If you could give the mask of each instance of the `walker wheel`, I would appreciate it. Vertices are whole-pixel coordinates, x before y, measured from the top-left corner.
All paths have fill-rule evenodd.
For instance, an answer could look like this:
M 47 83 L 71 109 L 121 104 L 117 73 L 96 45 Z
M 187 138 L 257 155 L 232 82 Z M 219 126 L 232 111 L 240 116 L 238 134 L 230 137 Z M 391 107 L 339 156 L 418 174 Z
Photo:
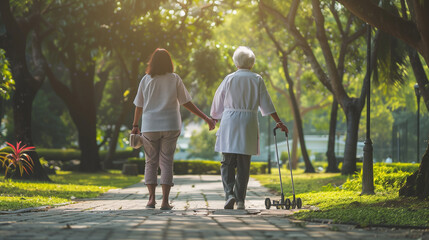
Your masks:
M 292 200 L 291 208 L 294 209 L 295 209 L 297 205 L 295 200 Z
M 279 204 L 280 202 L 276 200 L 273 200 L 273 205 L 277 208 L 275 209 L 280 209 L 280 205 Z
M 266 209 L 270 209 L 271 205 L 271 201 L 270 198 L 266 198 L 265 201 L 265 205 Z
M 285 209 L 288 210 L 289 210 L 291 206 L 291 202 L 290 199 L 286 198 L 285 203 Z
M 297 198 L 297 208 L 300 209 L 302 208 L 302 202 L 301 198 Z

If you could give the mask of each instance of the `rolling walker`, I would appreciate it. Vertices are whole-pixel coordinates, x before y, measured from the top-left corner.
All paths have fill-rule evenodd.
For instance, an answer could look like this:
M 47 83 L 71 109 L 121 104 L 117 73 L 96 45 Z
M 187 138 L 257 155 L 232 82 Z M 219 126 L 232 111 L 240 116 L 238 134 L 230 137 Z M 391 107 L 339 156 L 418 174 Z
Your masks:
M 285 209 L 287 210 L 291 208 L 294 209 L 294 208 L 301 209 L 302 205 L 302 201 L 301 198 L 296 198 L 295 195 L 294 183 L 293 179 L 292 166 L 290 155 L 289 144 L 288 139 L 288 135 L 289 134 L 285 133 L 288 153 L 288 157 L 291 179 L 293 196 L 292 203 L 289 198 L 285 199 L 283 190 L 281 174 L 280 167 L 280 161 L 279 157 L 278 150 L 276 135 L 276 131 L 279 127 L 275 127 L 273 130 L 275 145 L 276 149 L 276 153 L 278 168 L 280 182 L 281 190 L 281 199 L 279 200 L 274 200 L 271 202 L 270 198 L 266 198 L 265 201 L 265 205 L 266 209 L 270 209 L 272 205 L 273 206 L 274 206 L 278 209 Z

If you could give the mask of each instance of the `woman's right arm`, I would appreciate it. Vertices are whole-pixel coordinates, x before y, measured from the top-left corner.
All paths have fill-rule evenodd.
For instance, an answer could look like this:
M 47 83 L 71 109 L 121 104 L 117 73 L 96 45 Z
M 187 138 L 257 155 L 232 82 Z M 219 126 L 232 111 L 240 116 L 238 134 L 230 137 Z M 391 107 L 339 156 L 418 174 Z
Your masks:
M 280 128 L 282 132 L 288 133 L 288 129 L 286 125 L 282 122 L 277 113 L 278 112 L 275 112 L 269 115 L 274 119 L 276 123 L 276 127 Z
M 138 134 L 140 133 L 139 124 L 140 119 L 142 115 L 142 107 L 136 107 L 135 110 L 133 123 L 133 127 L 131 133 L 134 134 Z
M 224 109 L 224 103 L 226 91 L 225 92 L 225 87 L 227 79 L 226 77 L 221 83 L 216 91 L 212 102 L 210 114 L 215 121 L 216 123 L 220 119 L 223 113 Z
M 196 106 L 190 101 L 182 105 L 191 112 L 204 120 L 209 126 L 209 130 L 213 130 L 215 128 L 215 124 L 216 124 L 214 120 L 210 118 L 205 114 Z

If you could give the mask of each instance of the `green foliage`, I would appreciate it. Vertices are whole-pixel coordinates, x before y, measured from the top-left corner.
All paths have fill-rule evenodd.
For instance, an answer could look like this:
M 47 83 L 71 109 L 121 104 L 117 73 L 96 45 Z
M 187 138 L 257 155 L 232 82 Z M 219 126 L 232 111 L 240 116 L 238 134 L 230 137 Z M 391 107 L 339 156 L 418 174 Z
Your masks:
M 302 194 L 298 196 L 303 199 L 304 204 L 314 205 L 320 208 L 320 211 L 301 211 L 293 215 L 295 218 L 304 220 L 315 221 L 323 219 L 330 219 L 333 223 L 352 224 L 364 227 L 369 226 L 380 226 L 393 227 L 397 226 L 406 227 L 429 227 L 429 202 L 419 200 L 415 198 L 402 198 L 397 196 L 397 194 L 378 194 L 371 196 L 361 196 L 357 193 L 353 191 L 343 191 L 332 191 Z
M 14 89 L 15 82 L 14 82 L 10 68 L 10 65 L 8 61 L 5 56 L 5 52 L 4 50 L 0 48 L 0 98 L 6 99 L 10 99 L 10 94 Z
M 66 161 L 75 160 L 80 158 L 80 150 L 72 149 L 47 149 L 39 148 L 41 149 L 37 149 L 37 154 L 38 152 L 39 157 L 42 157 L 47 160 Z
M 132 157 L 127 159 L 127 163 L 132 164 L 136 164 L 138 169 L 138 173 L 140 174 L 144 174 L 145 168 L 145 158 Z
M 194 100 L 201 105 L 206 108 L 210 107 L 215 92 L 220 83 L 224 78 L 228 74 L 233 70 L 233 66 L 229 65 L 229 62 L 224 60 L 231 57 L 228 54 L 228 49 L 218 47 L 209 45 L 194 50 L 190 64 L 191 68 L 187 78 L 192 79 L 194 83 L 186 85 L 189 86 L 188 90 L 192 93 L 194 102 Z
M 375 51 L 375 55 L 374 78 L 374 82 L 377 84 L 384 83 L 389 86 L 398 85 L 403 85 L 407 77 L 407 73 L 406 68 L 408 55 L 407 46 L 404 42 L 383 31 L 377 31 L 374 38 Z M 386 9 L 394 14 L 398 14 L 398 8 L 391 3 L 386 1 L 382 3 L 382 8 Z
M 340 186 L 346 181 L 347 177 L 336 173 L 320 173 L 304 174 L 303 169 L 293 170 L 294 177 L 294 181 L 296 194 L 316 192 L 320 191 L 322 186 L 324 186 L 328 184 L 332 184 L 334 186 Z M 277 169 L 272 169 L 272 174 L 255 175 L 251 176 L 253 177 L 261 182 L 261 184 L 268 188 L 277 192 L 280 192 L 279 178 Z M 290 170 L 283 168 L 281 170 L 284 192 L 286 197 L 290 197 L 292 193 L 292 187 L 290 177 Z
M 220 174 L 220 170 L 221 164 L 219 161 L 203 160 L 174 160 L 174 174 L 180 175 L 191 174 Z M 259 162 L 251 162 L 250 170 L 250 174 L 265 174 L 266 172 L 267 164 Z M 145 163 L 145 158 L 128 158 L 126 162 L 137 164 L 139 169 L 139 173 L 144 173 Z
M 48 82 L 45 82 L 34 99 L 32 114 L 32 136 L 34 145 L 38 148 L 71 148 L 76 147 L 77 132 L 76 128 L 71 119 L 65 105 L 57 95 L 53 91 Z
M 0 181 L 0 210 L 15 210 L 30 207 L 34 207 L 72 202 L 74 198 L 90 198 L 95 197 L 105 192 L 110 189 L 124 187 L 140 182 L 143 176 L 127 176 L 123 175 L 118 171 L 111 171 L 108 173 L 89 173 L 63 172 L 59 171 L 57 175 L 50 176 L 52 183 L 6 180 Z
M 418 168 L 418 164 L 374 164 L 374 179 L 376 183 L 376 195 L 360 195 L 361 187 L 356 174 L 352 180 L 339 174 L 317 173 L 319 174 L 304 174 L 302 170 L 294 171 L 294 177 L 295 189 L 298 197 L 302 199 L 304 205 L 316 206 L 320 210 L 303 210 L 298 212 L 293 215 L 294 218 L 311 221 L 330 220 L 334 223 L 355 224 L 363 227 L 368 226 L 384 226 L 393 227 L 397 226 L 408 227 L 429 227 L 429 201 L 415 198 L 405 198 L 399 197 L 397 189 L 400 183 L 403 182 L 404 175 L 410 174 Z M 270 175 L 258 175 L 252 176 L 261 182 L 261 184 L 275 191 L 280 194 L 279 178 L 277 172 Z M 283 187 L 285 190 L 285 197 L 291 198 L 291 183 L 289 178 L 283 178 Z M 282 169 L 282 175 L 287 176 L 288 172 Z M 358 167 L 362 168 L 360 163 Z
M 257 2 L 241 3 L 240 8 L 222 11 L 222 7 L 231 7 L 215 1 L 211 7 L 200 9 L 204 1 L 186 1 L 184 6 L 170 0 L 97 1 L 43 1 L 37 4 L 39 9 L 50 9 L 42 14 L 45 24 L 38 27 L 41 32 L 53 29 L 43 42 L 42 50 L 55 74 L 61 82 L 70 87 L 75 77 L 81 84 L 93 80 L 95 89 L 94 98 L 99 103 L 97 113 L 98 139 L 99 143 L 109 137 L 125 101 L 133 97 L 130 93 L 143 73 L 148 56 L 155 47 L 165 47 L 172 53 L 176 71 L 180 74 L 195 100 L 204 107 L 208 108 L 215 89 L 226 74 L 235 70 L 231 57 L 236 45 L 249 45 L 256 54 L 256 64 L 254 70 L 262 75 L 280 116 L 290 121 L 292 115 L 283 95 L 277 94 L 268 81 L 269 77 L 283 90 L 288 89 L 277 52 L 260 25 L 257 6 Z M 400 125 L 402 121 L 409 122 L 405 129 L 408 145 L 400 145 L 408 152 L 406 157 L 400 157 L 402 161 L 414 161 L 415 149 L 409 146 L 416 142 L 415 129 L 415 98 L 412 86 L 416 80 L 409 74 L 411 85 L 378 86 L 372 87 L 371 118 L 372 139 L 374 143 L 374 157 L 378 162 L 393 152 L 391 128 Z M 34 100 L 32 120 L 33 128 L 32 134 L 35 145 L 47 148 L 74 147 L 77 142 L 77 131 L 64 104 L 58 104 L 58 98 L 52 97 L 52 88 L 45 87 L 47 82 Z M 291 55 L 290 71 L 301 96 L 300 102 L 303 107 L 331 101 L 332 97 L 318 81 L 298 47 Z M 348 50 L 344 75 L 344 84 L 351 96 L 358 96 L 361 81 L 365 72 L 365 38 L 359 38 Z M 323 55 L 316 39 L 310 2 L 303 1 L 299 7 L 296 22 L 299 29 L 306 37 L 318 60 L 323 60 Z M 328 9 L 329 3 L 322 2 L 327 34 L 334 56 L 338 54 L 340 33 L 335 20 Z M 327 132 L 329 110 L 322 109 L 306 114 L 304 120 L 306 135 L 315 128 Z M 8 97 L 13 87 L 13 81 L 4 51 L 0 48 L 0 98 Z M 276 18 L 268 15 L 267 24 L 284 47 L 293 46 L 294 40 L 284 29 L 284 25 Z M 383 70 L 395 70 L 399 73 L 412 72 L 411 68 L 393 65 L 395 47 L 385 52 L 387 63 L 379 66 L 381 80 L 400 76 L 384 74 Z M 14 133 L 11 108 L 7 105 L 5 111 L 0 105 L 0 117 L 6 117 L 1 123 L 1 134 L 6 133 L 6 139 L 12 140 Z M 33 14 L 35 1 L 10 1 L 15 17 L 27 17 Z M 214 155 L 212 144 L 203 137 L 204 141 L 196 141 L 192 157 L 209 159 Z M 290 4 L 267 0 L 267 4 L 287 14 Z M 75 152 L 46 158 L 67 160 L 80 158 L 80 154 Z M 342 24 L 349 14 L 345 8 L 337 8 Z M 392 110 L 399 110 L 407 114 L 407 118 L 393 117 Z M 89 87 L 80 85 L 78 95 L 88 95 Z M 268 131 L 261 126 L 261 146 L 263 146 Z M 362 27 L 362 22 L 354 19 L 353 32 Z M 129 129 L 120 132 L 119 140 L 127 138 Z M 108 72 L 104 90 L 101 76 L 104 71 Z M 362 112 L 361 130 L 365 125 L 366 110 Z M 131 110 L 125 121 L 132 121 Z M 87 79 L 88 74 L 94 74 L 93 79 Z M 191 115 L 187 112 L 182 117 L 187 118 Z M 389 41 L 389 46 L 397 44 Z M 340 111 L 340 119 L 345 115 Z M 422 130 L 425 123 L 422 118 Z M 282 162 L 286 157 L 282 153 Z M 75 104 L 81 100 L 74 99 Z M 128 158 L 124 155 L 118 158 Z
M 375 166 L 385 166 L 391 168 L 391 171 L 394 172 L 401 172 L 399 171 L 405 172 L 412 173 L 418 170 L 419 168 L 419 164 L 413 163 L 388 163 L 390 164 L 384 163 L 376 163 Z
M 221 163 L 217 161 L 201 160 L 177 160 L 179 161 L 174 161 L 174 174 L 182 175 L 187 174 L 220 174 L 220 169 Z
M 216 139 L 215 131 L 210 131 L 205 127 L 207 126 L 203 126 L 203 129 L 198 133 L 193 133 L 190 139 L 188 152 L 190 153 L 188 158 L 195 158 L 212 159 L 218 154 L 214 150 Z
M 286 151 L 282 151 L 280 155 L 280 159 L 283 164 L 286 164 L 288 159 L 288 152 Z M 300 153 L 302 152 L 298 151 L 300 155 Z
M 363 164 L 362 162 L 357 162 L 356 165 L 357 172 L 361 171 Z M 338 164 L 338 168 L 341 169 L 342 169 L 342 166 L 343 162 L 341 162 Z M 341 161 L 343 160 L 341 157 Z
M 115 151 L 114 160 L 124 160 L 130 158 L 134 153 L 132 149 L 130 147 L 129 149 L 119 150 L 117 150 Z M 101 159 L 105 159 L 106 156 L 108 151 L 107 150 L 104 150 L 100 151 L 100 157 Z
M 254 174 L 252 175 L 259 174 L 265 174 L 267 172 L 267 168 L 268 164 L 263 162 L 251 162 L 250 169 L 250 174 Z
M 400 163 L 384 164 L 386 163 L 375 163 L 374 166 L 374 186 L 376 192 L 398 192 L 400 187 L 402 187 L 405 182 L 406 178 L 418 169 L 418 164 Z M 362 188 L 362 171 L 359 173 L 354 175 L 343 184 L 343 188 L 346 190 L 355 191 L 360 191 Z
M 65 161 L 76 160 L 80 159 L 81 154 L 80 150 L 74 149 L 50 149 L 38 148 L 37 151 L 39 156 L 45 158 L 46 160 Z M 117 150 L 115 154 L 115 159 L 126 159 L 132 156 L 133 154 L 132 149 L 128 149 L 130 150 Z M 102 159 L 107 155 L 107 151 L 105 149 L 104 151 L 100 151 L 100 156 Z
M 326 162 L 327 160 L 327 158 L 325 153 L 323 153 L 317 152 L 319 153 L 315 153 L 315 161 L 322 162 Z

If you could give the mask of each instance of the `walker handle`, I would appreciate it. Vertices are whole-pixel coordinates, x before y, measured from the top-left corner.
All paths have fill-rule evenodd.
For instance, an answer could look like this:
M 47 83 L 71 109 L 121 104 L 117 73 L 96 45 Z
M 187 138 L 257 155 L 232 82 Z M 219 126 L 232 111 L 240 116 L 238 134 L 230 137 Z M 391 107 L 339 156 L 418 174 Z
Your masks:
M 281 127 L 277 127 L 277 125 L 273 130 L 273 135 L 276 136 L 276 130 L 280 128 Z M 285 133 L 286 137 L 288 137 L 288 133 L 286 131 Z
M 275 126 L 277 127 L 274 127 L 273 131 L 273 135 L 276 136 L 276 130 L 280 127 Z

